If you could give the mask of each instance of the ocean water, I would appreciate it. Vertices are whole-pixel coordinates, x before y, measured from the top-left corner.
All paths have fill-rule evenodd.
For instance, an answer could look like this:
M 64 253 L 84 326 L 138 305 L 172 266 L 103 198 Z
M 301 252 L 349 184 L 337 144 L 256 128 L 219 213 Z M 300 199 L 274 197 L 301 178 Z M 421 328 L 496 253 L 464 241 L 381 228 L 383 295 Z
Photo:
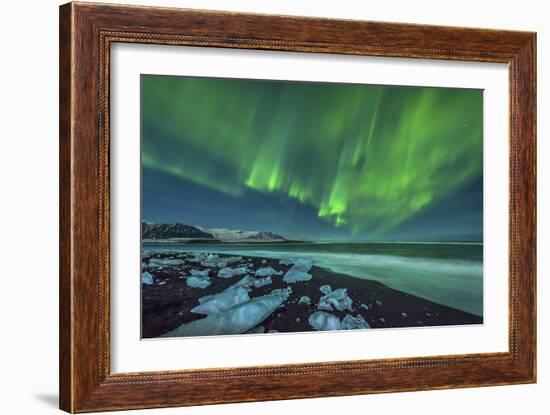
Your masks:
M 444 305 L 480 316 L 483 316 L 483 245 L 479 243 L 337 243 L 321 242 L 317 243 L 273 243 L 177 244 L 143 243 L 143 251 L 168 252 L 205 252 L 282 259 L 310 258 L 315 265 L 358 278 L 376 280 L 394 289 L 404 292 Z

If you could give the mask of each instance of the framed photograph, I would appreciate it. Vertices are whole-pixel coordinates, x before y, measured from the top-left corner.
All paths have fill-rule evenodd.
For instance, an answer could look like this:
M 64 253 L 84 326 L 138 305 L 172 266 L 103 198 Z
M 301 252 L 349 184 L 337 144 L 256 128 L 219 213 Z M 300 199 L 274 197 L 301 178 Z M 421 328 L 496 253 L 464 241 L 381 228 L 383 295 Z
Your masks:
M 60 407 L 68 413 L 527 383 L 536 381 L 535 267 L 536 179 L 536 34 L 523 32 L 97 4 L 69 3 L 60 7 Z

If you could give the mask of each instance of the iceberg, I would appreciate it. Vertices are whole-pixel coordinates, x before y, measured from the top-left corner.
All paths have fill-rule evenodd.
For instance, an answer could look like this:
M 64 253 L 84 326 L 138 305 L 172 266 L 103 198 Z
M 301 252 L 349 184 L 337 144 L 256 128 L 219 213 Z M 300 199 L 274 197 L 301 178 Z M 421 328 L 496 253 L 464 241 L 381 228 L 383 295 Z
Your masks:
M 221 278 L 231 278 L 235 276 L 246 274 L 248 272 L 248 268 L 246 267 L 241 267 L 233 268 L 229 267 L 225 267 L 221 269 L 220 269 L 217 275 Z
M 191 276 L 187 278 L 186 282 L 187 286 L 191 287 L 192 288 L 199 288 L 203 289 L 206 288 L 211 285 L 211 280 L 209 277 Z
M 309 316 L 308 323 L 315 329 L 320 331 L 337 330 L 341 329 L 341 323 L 339 318 L 333 314 L 322 311 L 317 311 Z
M 312 265 L 312 261 L 308 259 L 298 259 L 294 264 L 286 273 L 283 278 L 284 281 L 288 283 L 293 283 L 303 281 L 307 281 L 311 280 L 312 276 L 308 273 L 311 269 Z
M 187 261 L 194 263 L 199 263 L 205 260 L 208 257 L 203 253 L 196 253 L 194 257 L 190 258 L 187 259 Z
M 248 302 L 250 298 L 247 290 L 241 287 L 229 289 L 214 295 L 207 301 L 200 304 L 192 309 L 191 310 L 192 313 L 209 315 L 221 312 L 229 309 L 243 303 Z
M 328 285 L 323 285 L 319 288 L 321 292 L 325 295 L 331 294 L 332 290 L 331 286 L 327 284 Z
M 255 288 L 259 288 L 272 283 L 272 279 L 271 276 L 267 276 L 267 277 L 256 279 L 254 280 L 253 284 Z
M 220 258 L 219 255 L 213 254 L 209 254 L 201 263 L 201 265 L 211 267 L 215 267 L 222 268 L 226 267 L 229 263 L 238 261 L 242 258 L 240 257 L 232 257 Z
M 238 262 L 242 260 L 242 257 L 240 256 L 234 256 L 232 257 L 228 257 L 224 258 L 224 261 L 228 264 L 235 263 L 233 262 Z
M 149 260 L 149 264 L 160 266 L 170 266 L 183 265 L 186 261 L 182 259 L 177 259 L 157 258 L 152 258 Z
M 270 266 L 268 267 L 263 267 L 256 270 L 255 275 L 261 277 L 269 277 L 275 275 L 282 275 L 282 271 L 277 272 L 277 271 Z
M 234 289 L 240 287 L 244 288 L 248 293 L 251 289 L 251 286 L 255 283 L 256 279 L 249 275 L 246 275 L 240 280 L 236 283 L 230 286 L 223 291 L 221 292 L 226 292 Z M 218 294 L 211 294 L 198 298 L 199 304 L 205 303 L 204 302 L 208 301 Z
M 153 275 L 148 272 L 144 272 L 143 274 L 142 272 L 141 282 L 144 284 L 149 285 L 153 285 L 154 283 Z
M 301 296 L 298 302 L 299 305 L 309 305 L 311 304 L 311 300 L 309 296 Z
M 342 319 L 341 324 L 341 328 L 346 330 L 359 329 L 368 329 L 371 327 L 361 314 L 359 314 L 355 317 L 350 314 L 346 314 L 346 316 Z
M 257 326 L 261 323 L 270 315 L 287 299 L 289 294 L 286 290 L 274 290 L 271 294 L 253 298 L 247 302 L 216 314 L 211 314 L 206 317 L 180 326 L 174 330 L 163 335 L 160 337 L 208 336 L 206 335 L 220 335 L 241 334 Z
M 285 298 L 285 300 L 289 297 L 292 292 L 292 288 L 289 286 L 290 287 L 276 289 L 272 290 L 271 295 L 277 295 L 284 296 Z
M 191 271 L 190 271 L 192 276 L 201 277 L 208 277 L 209 275 L 210 269 L 201 270 L 191 269 Z
M 324 285 L 321 290 L 325 295 L 321 297 L 317 307 L 320 310 L 332 311 L 334 309 L 341 311 L 347 310 L 352 311 L 352 302 L 351 298 L 347 294 L 347 289 L 343 288 L 332 290 L 329 287 L 323 291 Z

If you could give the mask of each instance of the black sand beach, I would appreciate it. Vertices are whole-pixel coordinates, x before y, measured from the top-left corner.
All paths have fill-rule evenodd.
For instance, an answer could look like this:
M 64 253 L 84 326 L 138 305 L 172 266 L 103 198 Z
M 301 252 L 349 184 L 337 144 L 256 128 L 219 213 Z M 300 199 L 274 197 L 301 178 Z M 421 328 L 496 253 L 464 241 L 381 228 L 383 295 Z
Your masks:
M 483 323 L 482 317 L 434 303 L 418 297 L 392 289 L 378 282 L 335 273 L 321 267 L 313 266 L 309 272 L 313 276 L 310 280 L 287 284 L 280 275 L 272 277 L 272 283 L 258 288 L 252 288 L 248 295 L 253 298 L 269 294 L 275 289 L 291 287 L 292 291 L 288 299 L 261 323 L 256 332 L 302 332 L 315 330 L 308 322 L 309 316 L 318 310 L 317 305 L 323 294 L 319 287 L 329 284 L 332 289 L 345 288 L 352 301 L 352 312 L 334 310 L 329 312 L 341 319 L 347 314 L 354 316 L 361 315 L 368 323 L 372 329 L 385 328 L 479 324 Z M 229 278 L 221 278 L 216 276 L 218 269 L 187 261 L 182 264 L 150 267 L 149 262 L 152 258 L 167 259 L 188 259 L 190 254 L 176 253 L 161 254 L 157 253 L 143 260 L 144 268 L 153 276 L 154 284 L 142 284 L 142 338 L 154 338 L 165 334 L 189 322 L 205 318 L 204 315 L 192 313 L 191 309 L 197 306 L 200 297 L 221 292 L 241 279 L 242 275 Z M 250 257 L 243 256 L 241 260 L 233 265 L 249 263 L 251 272 L 263 267 L 271 267 L 284 273 L 291 268 L 293 264 L 283 265 L 277 259 Z M 205 288 L 190 288 L 186 281 L 191 269 L 200 270 L 210 269 L 211 285 Z M 311 300 L 311 304 L 298 304 L 299 299 L 303 296 L 308 296 Z M 220 258 L 229 256 L 219 254 Z

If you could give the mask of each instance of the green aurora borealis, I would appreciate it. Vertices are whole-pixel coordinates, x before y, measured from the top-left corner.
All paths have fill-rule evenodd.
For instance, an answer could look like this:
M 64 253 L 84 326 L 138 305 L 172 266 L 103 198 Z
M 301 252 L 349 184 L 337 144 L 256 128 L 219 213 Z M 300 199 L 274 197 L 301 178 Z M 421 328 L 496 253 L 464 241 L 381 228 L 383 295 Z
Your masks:
M 159 222 L 180 222 L 215 227 L 260 229 L 308 237 L 331 238 L 388 238 L 431 239 L 425 234 L 454 235 L 462 231 L 482 237 L 483 95 L 482 90 L 203 78 L 141 75 L 143 196 L 143 219 Z M 415 221 L 422 221 L 425 235 L 415 237 Z M 457 207 L 465 202 L 464 214 Z M 207 208 L 198 208 L 198 200 Z

